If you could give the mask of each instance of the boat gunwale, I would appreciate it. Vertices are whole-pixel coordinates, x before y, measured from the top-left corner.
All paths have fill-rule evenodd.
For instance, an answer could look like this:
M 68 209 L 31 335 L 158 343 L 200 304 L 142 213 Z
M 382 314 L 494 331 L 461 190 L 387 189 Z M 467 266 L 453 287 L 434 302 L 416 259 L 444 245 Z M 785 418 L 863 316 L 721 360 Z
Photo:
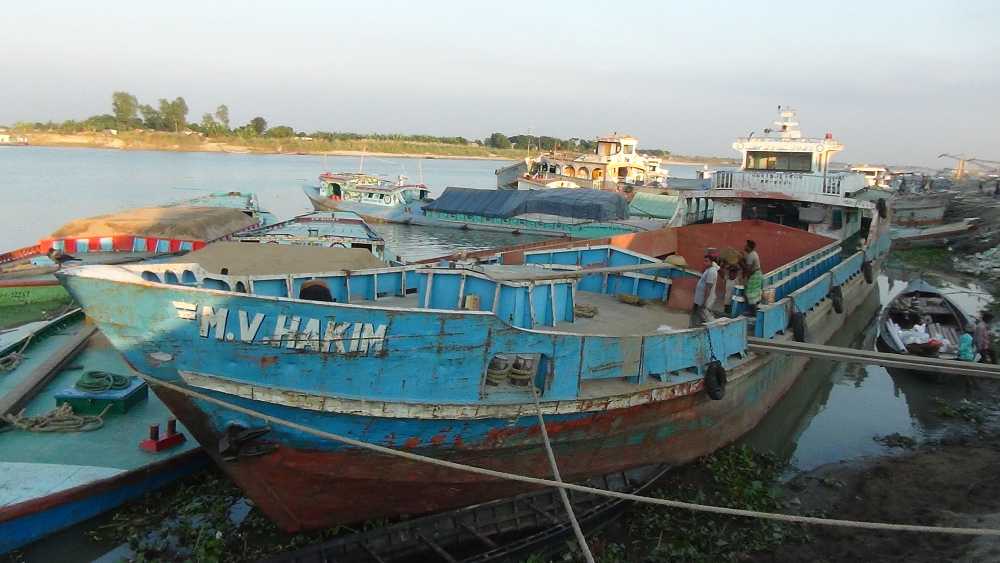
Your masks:
M 491 311 L 478 311 L 462 309 L 442 309 L 377 305 L 348 303 L 315 301 L 289 297 L 269 296 L 185 285 L 147 281 L 129 267 L 110 265 L 91 265 L 62 270 L 56 273 L 56 278 L 78 277 L 113 283 L 121 283 L 161 290 L 181 290 L 219 296 L 248 298 L 279 303 L 291 303 L 340 308 L 422 314 L 444 315 L 454 317 L 493 317 L 504 329 L 536 334 L 590 338 L 612 338 L 616 339 L 661 336 L 702 331 L 708 333 L 708 326 L 726 326 L 734 323 L 747 322 L 743 317 L 714 319 L 704 327 L 680 329 L 669 332 L 659 332 L 619 335 L 570 332 L 547 329 L 525 328 L 512 325 Z M 124 270 L 130 274 L 128 279 L 91 275 L 95 269 L 106 271 L 110 269 Z M 474 270 L 448 270 L 443 271 L 456 273 L 461 272 L 492 281 L 501 282 Z M 406 271 L 409 266 L 390 268 L 363 271 L 367 273 Z M 297 277 L 314 279 L 336 273 L 330 272 L 321 274 L 296 274 Z M 245 278 L 288 279 L 290 276 L 245 276 Z M 362 272 L 345 270 L 339 272 L 348 276 Z M 413 270 L 427 270 L 433 272 L 434 268 L 414 267 Z M 167 264 L 149 264 L 145 266 L 167 267 Z M 537 285 L 531 282 L 519 282 L 526 286 Z M 233 279 L 241 276 L 226 276 Z

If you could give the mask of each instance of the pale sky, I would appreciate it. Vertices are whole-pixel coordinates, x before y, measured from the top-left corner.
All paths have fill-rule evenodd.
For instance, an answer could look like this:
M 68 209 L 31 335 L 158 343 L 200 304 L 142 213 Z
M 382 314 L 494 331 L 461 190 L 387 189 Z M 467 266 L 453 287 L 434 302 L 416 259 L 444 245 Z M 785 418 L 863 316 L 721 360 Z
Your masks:
M 768 126 L 779 103 L 798 108 L 804 133 L 819 136 L 830 130 L 848 146 L 839 160 L 944 166 L 936 155 L 952 151 L 1000 161 L 1000 1 L 687 2 L 604 1 L 400 2 L 364 1 L 166 2 L 5 1 L 0 59 L 0 122 L 60 120 L 110 112 L 111 91 L 126 90 L 154 106 L 158 98 L 185 97 L 192 122 L 221 103 L 229 105 L 233 122 L 244 123 L 255 115 L 302 130 L 422 133 L 483 138 L 493 131 L 587 138 L 616 130 L 639 136 L 641 146 L 689 154 L 733 155 L 732 138 Z

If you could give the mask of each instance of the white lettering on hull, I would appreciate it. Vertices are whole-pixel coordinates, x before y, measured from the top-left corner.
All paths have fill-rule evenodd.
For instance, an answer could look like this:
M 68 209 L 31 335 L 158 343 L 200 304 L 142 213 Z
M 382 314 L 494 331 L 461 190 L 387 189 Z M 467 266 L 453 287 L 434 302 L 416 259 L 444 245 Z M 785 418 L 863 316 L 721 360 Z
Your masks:
M 259 343 L 307 352 L 345 354 L 374 355 L 384 352 L 388 326 L 383 324 L 352 322 L 337 322 L 333 316 L 320 319 L 281 314 L 276 315 L 271 335 L 261 334 L 267 315 L 263 313 L 250 313 L 241 309 L 231 316 L 228 308 L 206 305 L 199 308 L 193 304 L 182 304 L 174 302 L 178 313 L 191 313 L 191 320 L 195 320 L 193 314 L 198 311 L 199 335 L 203 338 L 211 338 L 221 341 L 236 341 L 248 344 Z M 227 331 L 227 325 L 230 321 L 230 316 L 235 324 L 232 331 Z

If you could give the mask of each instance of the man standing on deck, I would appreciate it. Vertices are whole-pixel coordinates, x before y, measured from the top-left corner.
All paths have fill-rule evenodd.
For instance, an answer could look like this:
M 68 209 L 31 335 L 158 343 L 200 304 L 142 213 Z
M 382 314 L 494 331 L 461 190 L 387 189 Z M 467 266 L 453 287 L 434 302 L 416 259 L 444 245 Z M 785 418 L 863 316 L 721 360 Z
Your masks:
M 993 313 L 988 312 L 984 312 L 981 317 L 975 328 L 974 340 L 976 348 L 981 356 L 981 363 L 996 364 L 996 354 L 993 348 L 992 339 L 990 332 L 990 325 L 994 319 Z
M 711 255 L 707 254 L 704 257 L 704 269 L 695 288 L 693 303 L 690 320 L 690 327 L 695 327 L 703 325 L 709 321 L 714 320 L 714 315 L 709 311 L 715 300 L 719 266 Z
M 756 250 L 756 243 L 752 240 L 747 240 L 745 248 L 746 255 L 744 256 L 743 265 L 745 276 L 744 293 L 744 297 L 746 301 L 746 309 L 745 314 L 752 317 L 756 316 L 757 307 L 762 297 L 763 281 L 759 256 Z

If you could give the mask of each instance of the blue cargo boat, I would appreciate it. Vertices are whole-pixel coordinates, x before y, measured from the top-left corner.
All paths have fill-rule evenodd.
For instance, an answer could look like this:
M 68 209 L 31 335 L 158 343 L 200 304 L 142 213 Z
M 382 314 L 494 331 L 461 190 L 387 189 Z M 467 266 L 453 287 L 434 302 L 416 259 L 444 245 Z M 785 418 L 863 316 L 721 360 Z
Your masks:
M 794 140 L 779 160 L 797 170 L 743 171 L 713 180 L 713 222 L 585 241 L 557 241 L 538 247 L 480 254 L 477 263 L 340 270 L 302 262 L 289 272 L 225 274 L 195 262 L 117 267 L 93 266 L 63 271 L 61 281 L 139 373 L 178 388 L 153 387 L 222 467 L 272 519 L 289 530 L 446 509 L 519 493 L 526 485 L 386 455 L 325 440 L 284 425 L 266 425 L 250 414 L 198 399 L 176 389 L 202 393 L 242 408 L 359 440 L 465 464 L 531 476 L 551 476 L 536 414 L 535 393 L 563 477 L 572 480 L 652 463 L 682 464 L 730 443 L 755 426 L 792 385 L 806 363 L 805 358 L 751 353 L 747 336 L 827 342 L 874 291 L 874 278 L 889 247 L 888 221 L 874 204 L 854 198 L 855 177 L 800 172 L 806 160 L 823 167 L 839 144 Z M 700 327 L 687 328 L 697 272 L 677 264 L 698 264 L 709 248 L 741 247 L 747 237 L 757 241 L 766 298 L 751 318 L 725 315 Z M 750 149 L 747 158 L 769 162 L 781 143 Z M 729 313 L 743 310 L 743 287 L 733 284 Z M 779 224 L 781 209 L 807 210 L 787 225 Z

